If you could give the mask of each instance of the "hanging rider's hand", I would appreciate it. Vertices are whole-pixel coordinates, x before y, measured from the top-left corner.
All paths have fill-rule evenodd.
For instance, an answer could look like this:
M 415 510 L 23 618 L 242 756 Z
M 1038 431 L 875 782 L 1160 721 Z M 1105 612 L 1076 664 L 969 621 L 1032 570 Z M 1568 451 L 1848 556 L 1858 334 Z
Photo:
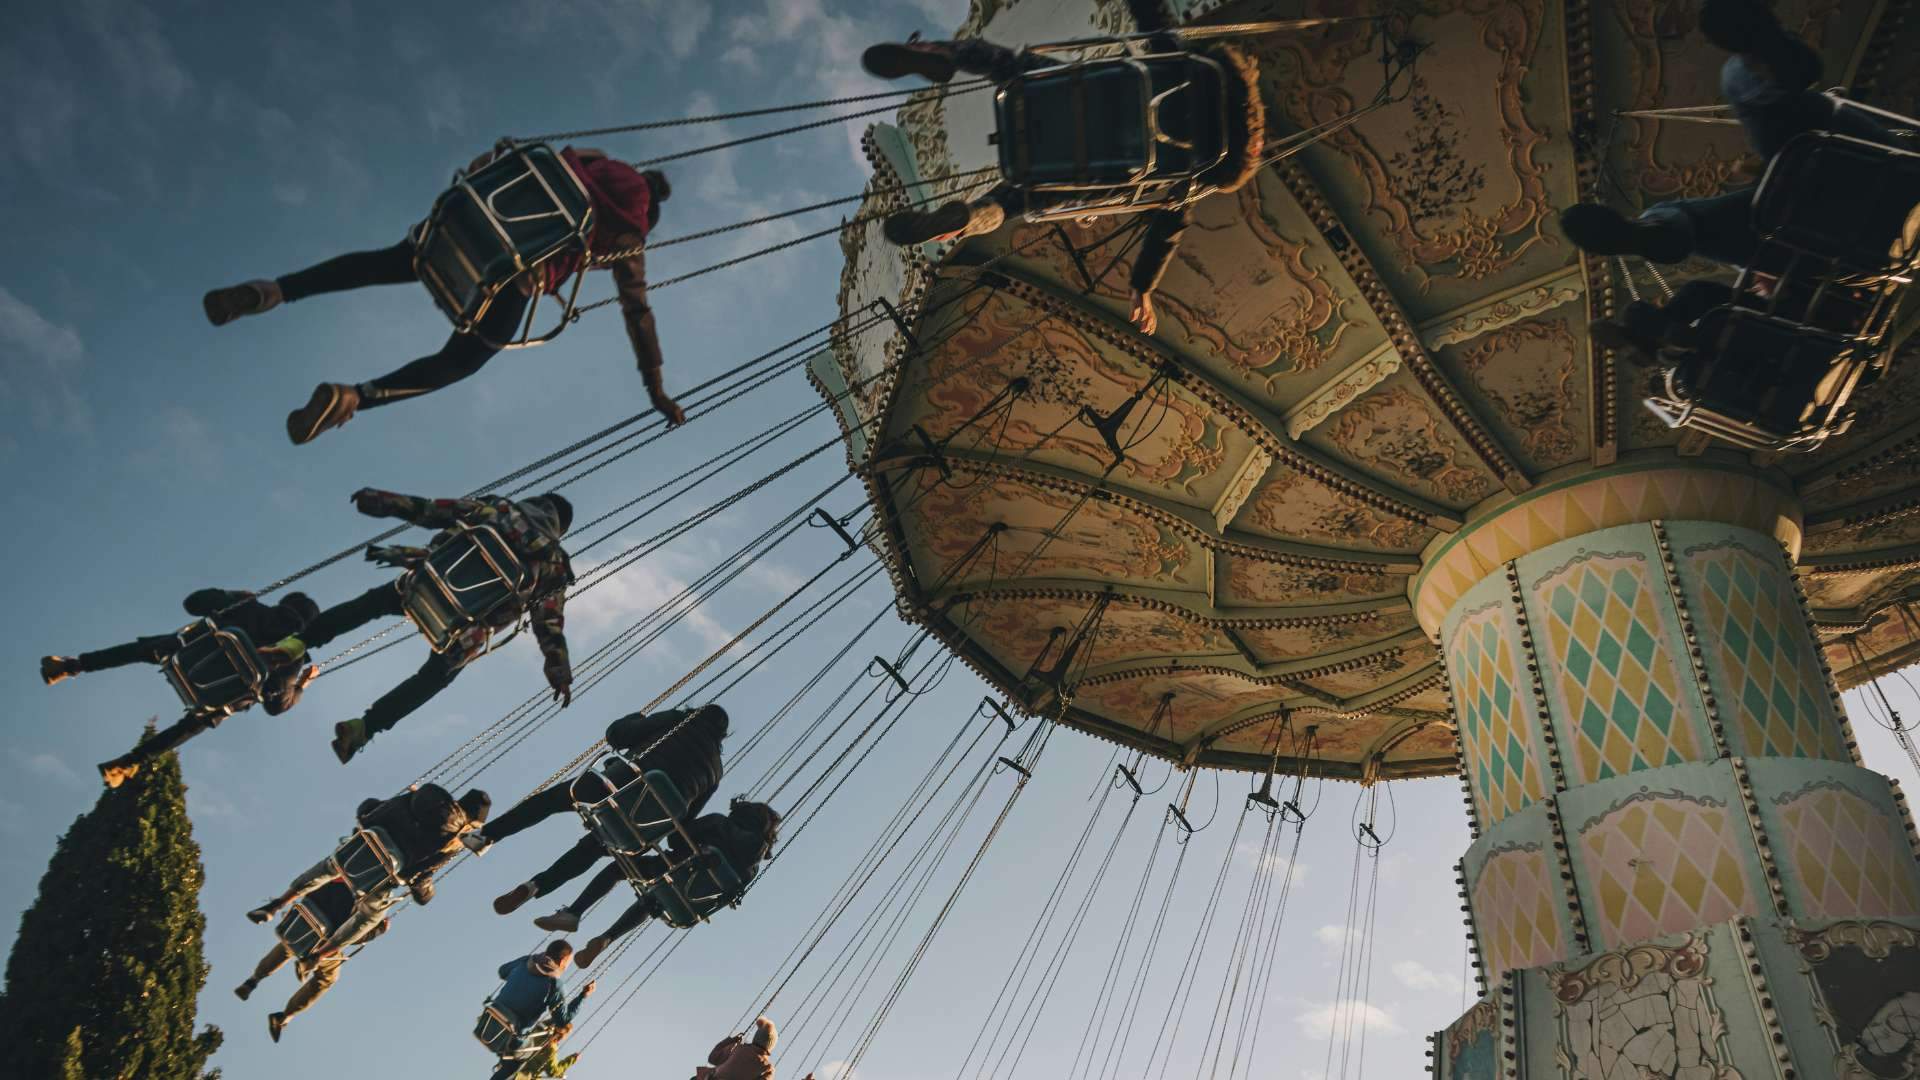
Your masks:
M 1157 327 L 1157 316 L 1154 308 L 1151 294 L 1134 289 L 1131 293 L 1129 318 L 1140 332 L 1147 335 L 1153 335 Z
M 653 406 L 667 421 L 669 428 L 676 427 L 686 422 L 686 416 L 683 409 L 672 399 L 662 393 L 651 394 L 651 401 Z
M 597 987 L 597 980 L 590 980 L 581 991 L 581 998 L 593 995 Z
M 552 700 L 560 703 L 562 709 L 571 705 L 571 685 L 570 683 L 552 687 Z

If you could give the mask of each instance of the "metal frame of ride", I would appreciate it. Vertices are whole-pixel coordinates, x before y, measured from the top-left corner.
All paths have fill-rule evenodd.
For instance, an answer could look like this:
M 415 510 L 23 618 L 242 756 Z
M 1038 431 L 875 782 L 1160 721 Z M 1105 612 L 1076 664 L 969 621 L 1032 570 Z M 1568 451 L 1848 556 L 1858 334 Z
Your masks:
M 1712 333 L 1711 349 L 1696 371 L 1669 365 L 1659 377 L 1662 390 L 1643 402 L 1668 428 L 1696 430 L 1747 450 L 1774 452 L 1810 451 L 1851 427 L 1857 392 L 1886 373 L 1909 327 L 1896 326 L 1898 310 L 1920 260 L 1920 200 L 1900 193 L 1897 184 L 1920 193 L 1920 154 L 1822 130 L 1798 135 L 1774 156 L 1754 193 L 1753 212 L 1761 243 L 1754 257 L 1735 278 L 1733 303 L 1704 315 L 1698 325 Z M 1849 157 L 1868 174 L 1868 183 L 1909 203 L 1893 234 L 1869 241 L 1834 220 L 1806 221 L 1834 204 L 1799 190 L 1834 157 Z M 1751 385 L 1751 371 L 1743 370 L 1740 344 L 1765 343 L 1768 356 L 1784 365 L 1824 361 L 1825 369 L 1811 386 L 1775 385 L 1757 400 L 1771 405 L 1775 394 L 1812 393 L 1790 431 L 1768 426 L 1753 405 L 1713 399 L 1715 379 Z M 1920 121 L 1836 97 L 1836 108 L 1863 111 L 1897 129 L 1920 130 Z M 1846 199 L 1844 213 L 1876 201 L 1866 197 Z M 1706 110 L 1686 110 L 1670 117 L 1700 121 Z
M 188 709 L 225 717 L 257 702 L 269 670 L 248 636 L 240 630 L 221 628 L 211 619 L 200 619 L 178 630 L 176 637 L 180 645 L 162 664 L 162 673 Z
M 335 873 L 335 879 L 352 895 L 352 904 L 344 918 L 334 921 L 310 902 L 314 893 L 293 902 L 274 931 L 299 959 L 308 959 L 328 946 L 339 929 L 357 915 L 367 911 L 374 902 L 386 899 L 400 882 L 400 863 L 394 852 L 396 847 L 383 829 L 358 827 L 338 845 L 327 861 Z M 370 870 L 379 876 L 368 880 Z
M 497 1007 L 491 996 L 483 1002 L 483 1010 L 475 1025 L 474 1036 L 487 1050 L 502 1061 L 524 1061 L 534 1056 L 554 1041 L 557 1030 L 544 1021 L 521 1033 L 508 1015 Z M 509 1041 L 512 1045 L 506 1049 L 500 1048 Z
M 529 348 L 555 339 L 578 315 L 577 301 L 588 259 L 594 213 L 586 188 L 565 159 L 545 143 L 517 143 L 504 139 L 495 158 L 472 172 L 458 171 L 450 188 L 437 199 L 427 219 L 416 228 L 414 265 L 420 279 L 459 333 L 472 334 L 496 349 Z M 580 259 L 557 323 L 544 334 L 534 335 L 533 327 L 543 286 L 536 276 L 557 259 L 572 253 Z M 502 291 L 509 288 L 524 288 L 531 298 L 517 334 L 506 341 L 494 341 L 476 329 Z M 530 183 L 536 184 L 539 199 L 529 212 L 508 215 L 499 208 L 498 199 Z M 567 226 L 566 233 L 542 238 L 517 236 L 520 227 L 559 220 Z M 486 226 L 481 235 L 471 235 L 451 224 L 452 214 L 469 212 Z M 452 277 L 452 268 L 435 263 L 447 258 L 470 283 L 470 297 Z M 488 270 L 499 260 L 506 259 L 511 272 L 497 275 Z
M 425 559 L 408 573 L 403 589 L 403 613 L 416 625 L 435 653 L 445 652 L 465 630 L 475 626 L 509 600 L 527 601 L 527 570 L 517 554 L 496 529 L 487 525 L 458 525 L 430 549 Z M 486 576 L 468 583 L 460 575 L 477 555 L 486 568 Z M 484 602 L 468 603 L 466 595 L 490 589 L 499 590 Z M 489 632 L 488 652 L 495 647 Z
M 620 761 L 635 778 L 617 785 L 601 772 L 590 773 L 611 793 L 594 801 L 575 800 L 575 807 L 589 831 L 598 836 L 638 896 L 657 896 L 663 886 L 696 921 L 706 923 L 715 901 L 731 890 L 737 892 L 727 906 L 738 906 L 739 874 L 717 849 L 697 843 L 680 820 L 687 805 L 665 773 L 657 770 L 640 771 L 624 755 L 610 754 L 607 759 Z M 657 854 L 669 866 L 665 875 L 649 876 L 637 863 L 640 855 Z M 661 843 L 670 833 L 678 836 L 691 855 L 676 862 Z M 718 891 L 689 896 L 695 878 L 703 869 Z M 643 823 L 635 820 L 637 811 L 650 805 L 659 815 Z M 662 913 L 669 925 L 680 926 L 672 916 L 679 913 Z M 734 881 L 731 886 L 722 878 L 722 872 Z

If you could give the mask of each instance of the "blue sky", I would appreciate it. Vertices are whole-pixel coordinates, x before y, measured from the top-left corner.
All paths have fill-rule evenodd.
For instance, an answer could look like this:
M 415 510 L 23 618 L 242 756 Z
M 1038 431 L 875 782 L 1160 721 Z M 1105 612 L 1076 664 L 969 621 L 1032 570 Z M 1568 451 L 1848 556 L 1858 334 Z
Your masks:
M 129 745 L 146 716 L 176 711 L 158 675 L 135 668 L 41 689 L 34 661 L 178 626 L 180 597 L 197 586 L 260 584 L 372 533 L 345 497 L 362 484 L 452 495 L 645 406 L 617 317 L 591 317 L 550 348 L 500 358 L 478 377 L 429 399 L 367 414 L 305 449 L 287 446 L 279 420 L 320 378 L 367 379 L 437 346 L 446 325 L 414 286 L 320 298 L 214 332 L 199 314 L 202 290 L 398 239 L 457 166 L 501 134 L 604 125 L 864 91 L 856 55 L 868 40 L 958 25 L 962 1 L 742 0 L 379 5 L 351 0 L 291 6 L 89 0 L 10 12 L 0 69 L 0 217 L 11 256 L 0 273 L 0 453 L 16 614 L 0 632 L 0 695 L 15 703 L 0 766 L 0 920 L 25 908 L 59 832 L 96 797 L 92 765 Z M 497 919 L 487 904 L 574 838 L 565 819 L 499 846 L 347 967 L 339 988 L 272 1046 L 261 1018 L 294 988 L 285 972 L 244 1006 L 228 993 L 270 943 L 242 914 L 330 846 L 362 796 L 389 794 L 541 684 L 534 649 L 521 641 L 486 661 L 347 769 L 328 755 L 328 731 L 418 664 L 414 643 L 324 680 L 286 717 L 247 713 L 191 745 L 184 757 L 197 836 L 205 851 L 210 981 L 200 1013 L 228 1033 L 218 1062 L 230 1077 L 328 1078 L 376 1048 L 391 1075 L 485 1075 L 488 1061 L 467 1032 L 497 965 L 537 940 L 525 918 Z M 742 908 L 699 930 L 601 1031 L 577 1075 L 588 1079 L 690 1070 L 742 1012 L 983 692 L 959 669 L 923 700 Z M 863 1077 L 952 1078 L 1087 816 L 1111 748 L 1063 732 L 862 1065 Z M 1423 1063 L 1423 1036 L 1461 1011 L 1462 940 L 1450 864 L 1467 842 L 1456 781 L 1395 786 L 1399 833 L 1384 854 L 1366 1072 L 1406 1077 Z M 1302 849 L 1256 1067 L 1286 1080 L 1321 1074 L 1354 849 L 1346 830 L 1358 788 L 1329 787 Z M 838 247 L 825 241 L 658 295 L 669 388 L 682 387 L 833 316 Z M 481 779 L 502 807 L 595 738 L 609 718 L 642 705 L 834 551 L 824 535 L 809 533 L 567 711 Z M 863 178 L 853 125 L 678 165 L 661 237 L 856 191 Z M 1228 846 L 1245 777 L 1222 777 L 1218 820 L 1195 839 L 1140 1015 L 1158 1025 L 1217 868 L 1232 855 L 1227 897 L 1167 1073 L 1201 1069 L 1203 1023 L 1255 865 L 1258 845 Z M 831 454 L 587 597 L 569 614 L 576 652 L 585 653 L 833 476 Z M 1137 813 L 1019 1070 L 1031 1076 L 1073 1070 L 1090 1008 L 1153 840 L 1156 800 Z M 572 494 L 586 517 L 812 402 L 797 375 L 599 474 Z M 888 598 L 872 588 L 727 701 L 738 731 L 750 730 Z M 790 1041 L 783 1076 L 843 1058 L 874 996 L 843 1006 L 847 1028 L 783 1014 L 827 968 L 824 953 L 774 1010 Z M 655 256 L 656 279 L 826 224 L 805 219 Z M 612 153 L 636 158 L 760 129 L 744 126 L 599 140 Z M 728 490 L 828 436 L 820 421 L 715 484 Z M 353 559 L 304 583 L 325 604 L 380 580 Z M 1912 780 L 1888 737 L 1862 723 L 1869 759 Z M 878 970 L 889 978 L 933 915 L 930 899 Z M 932 884 L 940 897 L 986 822 L 977 816 Z M 864 651 L 894 651 L 907 631 L 888 615 Z M 1205 819 L 1217 782 L 1202 776 L 1191 809 Z M 1092 843 L 1111 841 L 1120 807 L 1110 802 Z M 764 753 L 722 787 L 729 794 L 767 764 Z M 1007 791 L 1005 775 L 989 779 L 983 816 Z M 1113 1075 L 1144 1073 L 1141 1047 Z M 775 746 L 825 702 L 806 703 Z

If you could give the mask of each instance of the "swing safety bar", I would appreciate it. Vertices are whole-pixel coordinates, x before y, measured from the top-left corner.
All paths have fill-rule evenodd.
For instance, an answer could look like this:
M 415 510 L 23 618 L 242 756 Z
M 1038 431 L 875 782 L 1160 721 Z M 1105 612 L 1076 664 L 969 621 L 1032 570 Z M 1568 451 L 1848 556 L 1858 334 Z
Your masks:
M 510 545 L 491 525 L 456 525 L 403 580 L 403 612 L 415 623 L 436 654 L 447 650 L 467 631 L 511 601 L 526 601 L 528 571 Z
M 257 702 L 267 676 L 267 666 L 244 631 L 220 628 L 212 619 L 201 619 L 182 628 L 176 635 L 179 646 L 163 663 L 162 672 L 187 708 L 227 716 Z
M 483 1005 L 483 1010 L 475 1025 L 474 1036 L 490 1052 L 502 1061 L 520 1061 L 531 1057 L 547 1047 L 557 1033 L 554 1028 L 542 1021 L 524 1033 L 518 1030 L 516 1019 L 499 1007 L 489 997 Z
M 347 837 L 329 858 L 329 865 L 353 893 L 356 900 L 374 893 L 392 889 L 400 884 L 401 860 L 396 853 L 397 847 L 383 828 L 362 826 Z

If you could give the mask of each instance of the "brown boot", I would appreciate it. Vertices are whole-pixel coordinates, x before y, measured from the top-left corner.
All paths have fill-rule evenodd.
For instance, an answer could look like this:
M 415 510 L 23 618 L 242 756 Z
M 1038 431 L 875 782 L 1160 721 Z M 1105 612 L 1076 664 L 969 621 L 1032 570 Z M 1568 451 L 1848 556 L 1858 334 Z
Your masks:
M 529 881 L 520 885 L 495 899 L 492 906 L 498 915 L 509 915 L 537 895 L 536 887 Z
M 261 279 L 210 291 L 203 296 L 203 308 L 210 323 L 217 327 L 244 316 L 261 314 L 278 306 L 284 300 L 278 281 Z
M 139 772 L 141 767 L 140 762 L 122 758 L 100 764 L 98 768 L 103 781 L 109 789 L 116 789 Z
M 323 432 L 343 425 L 352 418 L 360 404 L 360 393 L 352 384 L 321 383 L 316 388 L 306 405 L 289 413 L 286 426 L 290 440 L 297 446 L 311 441 Z
M 83 672 L 75 658 L 52 655 L 42 657 L 40 664 L 40 672 L 44 685 L 51 686 Z
M 575 963 L 582 969 L 590 967 L 607 948 L 611 944 L 610 940 L 604 937 L 595 937 L 575 954 Z

